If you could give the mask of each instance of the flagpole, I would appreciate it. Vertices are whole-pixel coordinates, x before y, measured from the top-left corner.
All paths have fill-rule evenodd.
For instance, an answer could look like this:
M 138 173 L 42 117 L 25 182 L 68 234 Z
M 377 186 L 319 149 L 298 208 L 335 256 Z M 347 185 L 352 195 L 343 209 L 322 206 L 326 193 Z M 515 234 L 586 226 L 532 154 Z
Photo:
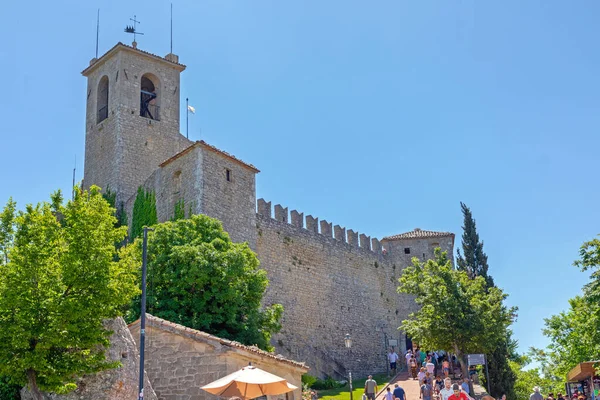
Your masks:
M 189 128 L 189 109 L 188 98 L 186 98 L 186 138 L 190 139 L 189 138 L 188 136 Z

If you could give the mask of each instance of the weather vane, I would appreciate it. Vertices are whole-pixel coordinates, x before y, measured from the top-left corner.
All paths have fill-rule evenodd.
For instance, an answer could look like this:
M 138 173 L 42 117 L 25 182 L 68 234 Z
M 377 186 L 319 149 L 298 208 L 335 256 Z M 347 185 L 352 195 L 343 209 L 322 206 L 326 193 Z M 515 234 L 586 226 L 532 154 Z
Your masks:
M 134 15 L 134 18 L 130 18 L 131 21 L 133 21 L 133 25 L 127 25 L 125 29 L 123 30 L 127 33 L 130 33 L 134 35 L 134 43 L 136 43 L 136 35 L 144 35 L 144 33 L 138 32 L 137 29 L 137 24 L 142 22 L 136 20 L 136 15 Z

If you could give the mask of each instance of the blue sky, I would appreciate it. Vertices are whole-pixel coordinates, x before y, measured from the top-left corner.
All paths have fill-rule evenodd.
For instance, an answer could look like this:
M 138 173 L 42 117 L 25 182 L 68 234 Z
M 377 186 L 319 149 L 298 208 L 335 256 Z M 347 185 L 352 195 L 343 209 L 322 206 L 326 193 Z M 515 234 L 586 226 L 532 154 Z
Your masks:
M 509 303 L 521 307 L 514 331 L 522 350 L 547 343 L 541 332 L 543 318 L 562 311 L 588 278 L 571 265 L 582 242 L 600 233 L 599 189 L 594 180 L 598 159 L 600 116 L 600 53 L 597 45 L 599 1 L 570 2 L 382 1 L 369 4 L 358 1 L 174 1 L 174 51 L 188 67 L 182 76 L 182 99 L 188 96 L 197 113 L 190 120 L 190 138 L 204 140 L 261 168 L 257 181 L 258 196 L 378 238 L 419 228 L 456 232 L 459 245 L 462 220 L 459 201 L 465 202 L 473 211 L 495 281 L 510 294 Z M 22 205 L 47 199 L 50 192 L 60 187 L 69 194 L 74 160 L 77 156 L 77 181 L 83 176 L 85 80 L 80 74 L 95 53 L 96 9 L 101 8 L 100 55 L 119 41 L 132 42 L 123 29 L 135 13 L 140 21 L 139 48 L 161 55 L 169 53 L 169 2 L 91 1 L 4 3 L 0 26 L 0 74 L 2 78 L 0 145 L 2 161 L 0 203 L 12 196 Z

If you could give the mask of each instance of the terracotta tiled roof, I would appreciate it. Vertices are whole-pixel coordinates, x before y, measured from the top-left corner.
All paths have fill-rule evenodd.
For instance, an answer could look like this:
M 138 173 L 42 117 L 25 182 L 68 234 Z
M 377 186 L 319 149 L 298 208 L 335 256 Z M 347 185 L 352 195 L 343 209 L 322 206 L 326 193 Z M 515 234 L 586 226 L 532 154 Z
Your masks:
M 247 163 L 232 155 L 226 152 L 221 150 L 214 146 L 207 143 L 202 140 L 197 141 L 188 147 L 166 160 L 158 166 L 162 167 L 166 165 L 184 155 L 189 152 L 194 148 L 200 146 L 206 149 L 217 153 L 224 156 L 237 163 L 243 166 L 252 170 L 256 173 L 261 172 L 254 165 Z
M 96 67 L 103 59 L 108 57 L 108 55 L 113 53 L 119 48 L 123 48 L 146 55 L 158 60 L 172 64 L 178 67 L 182 72 L 186 67 L 184 64 L 173 62 L 155 54 L 127 45 L 121 42 L 119 42 L 105 53 L 101 56 L 92 64 L 82 71 L 82 73 L 84 76 Z
M 428 238 L 447 237 L 454 237 L 455 235 L 449 232 L 443 232 L 431 231 L 423 230 L 419 228 L 416 228 L 412 231 L 403 233 L 382 238 L 382 241 L 389 240 L 414 239 Z
M 204 341 L 215 341 L 221 344 L 221 345 L 239 349 L 258 355 L 270 358 L 278 361 L 283 362 L 308 371 L 309 367 L 302 362 L 291 360 L 286 358 L 281 355 L 276 355 L 262 350 L 255 346 L 247 346 L 235 341 L 221 338 L 201 331 L 192 329 L 154 316 L 150 314 L 146 314 L 146 324 L 165 331 Z M 128 325 L 131 327 L 139 325 L 140 319 Z

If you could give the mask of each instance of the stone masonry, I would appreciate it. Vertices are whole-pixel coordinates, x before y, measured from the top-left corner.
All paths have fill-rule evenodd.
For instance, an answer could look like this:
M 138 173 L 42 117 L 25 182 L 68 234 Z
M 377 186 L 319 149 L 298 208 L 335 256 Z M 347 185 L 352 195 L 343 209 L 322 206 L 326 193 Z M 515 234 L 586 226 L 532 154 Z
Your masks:
M 200 387 L 234 372 L 251 363 L 257 367 L 286 379 L 290 383 L 301 389 L 301 375 L 307 372 L 308 368 L 303 364 L 248 346 L 185 327 L 147 314 L 146 325 L 146 372 L 150 377 L 158 398 L 166 400 L 191 400 L 218 399 L 219 397 L 203 391 Z M 285 395 L 269 397 L 290 400 L 301 400 L 301 391 L 299 389 Z M 129 325 L 133 338 L 139 339 L 139 320 Z
M 397 327 L 417 307 L 411 297 L 396 293 L 400 273 L 416 257 L 422 260 L 432 257 L 435 248 L 440 247 L 452 257 L 455 234 L 417 229 L 378 240 L 354 229 L 349 229 L 311 215 L 260 199 L 256 201 L 256 180 L 257 168 L 203 141 L 191 142 L 179 133 L 179 74 L 185 68 L 173 54 L 163 58 L 120 43 L 82 71 L 88 79 L 88 99 L 86 127 L 85 187 L 94 184 L 117 191 L 118 200 L 124 203 L 130 217 L 137 188 L 141 186 L 156 193 L 158 221 L 171 220 L 176 202 L 184 201 L 186 213 L 202 213 L 220 220 L 234 242 L 246 242 L 255 251 L 271 282 L 263 299 L 265 305 L 279 303 L 284 306 L 283 330 L 272 339 L 277 352 L 310 365 L 312 375 L 340 378 L 350 369 L 359 375 L 386 371 L 386 348 L 395 342 L 400 351 L 405 349 L 406 337 Z M 160 102 L 160 121 L 140 116 L 140 80 L 143 75 L 153 77 Z M 105 76 L 109 79 L 108 118 L 98 122 L 98 106 L 102 104 L 100 87 Z M 344 346 L 344 335 L 350 333 L 355 343 L 349 352 Z

